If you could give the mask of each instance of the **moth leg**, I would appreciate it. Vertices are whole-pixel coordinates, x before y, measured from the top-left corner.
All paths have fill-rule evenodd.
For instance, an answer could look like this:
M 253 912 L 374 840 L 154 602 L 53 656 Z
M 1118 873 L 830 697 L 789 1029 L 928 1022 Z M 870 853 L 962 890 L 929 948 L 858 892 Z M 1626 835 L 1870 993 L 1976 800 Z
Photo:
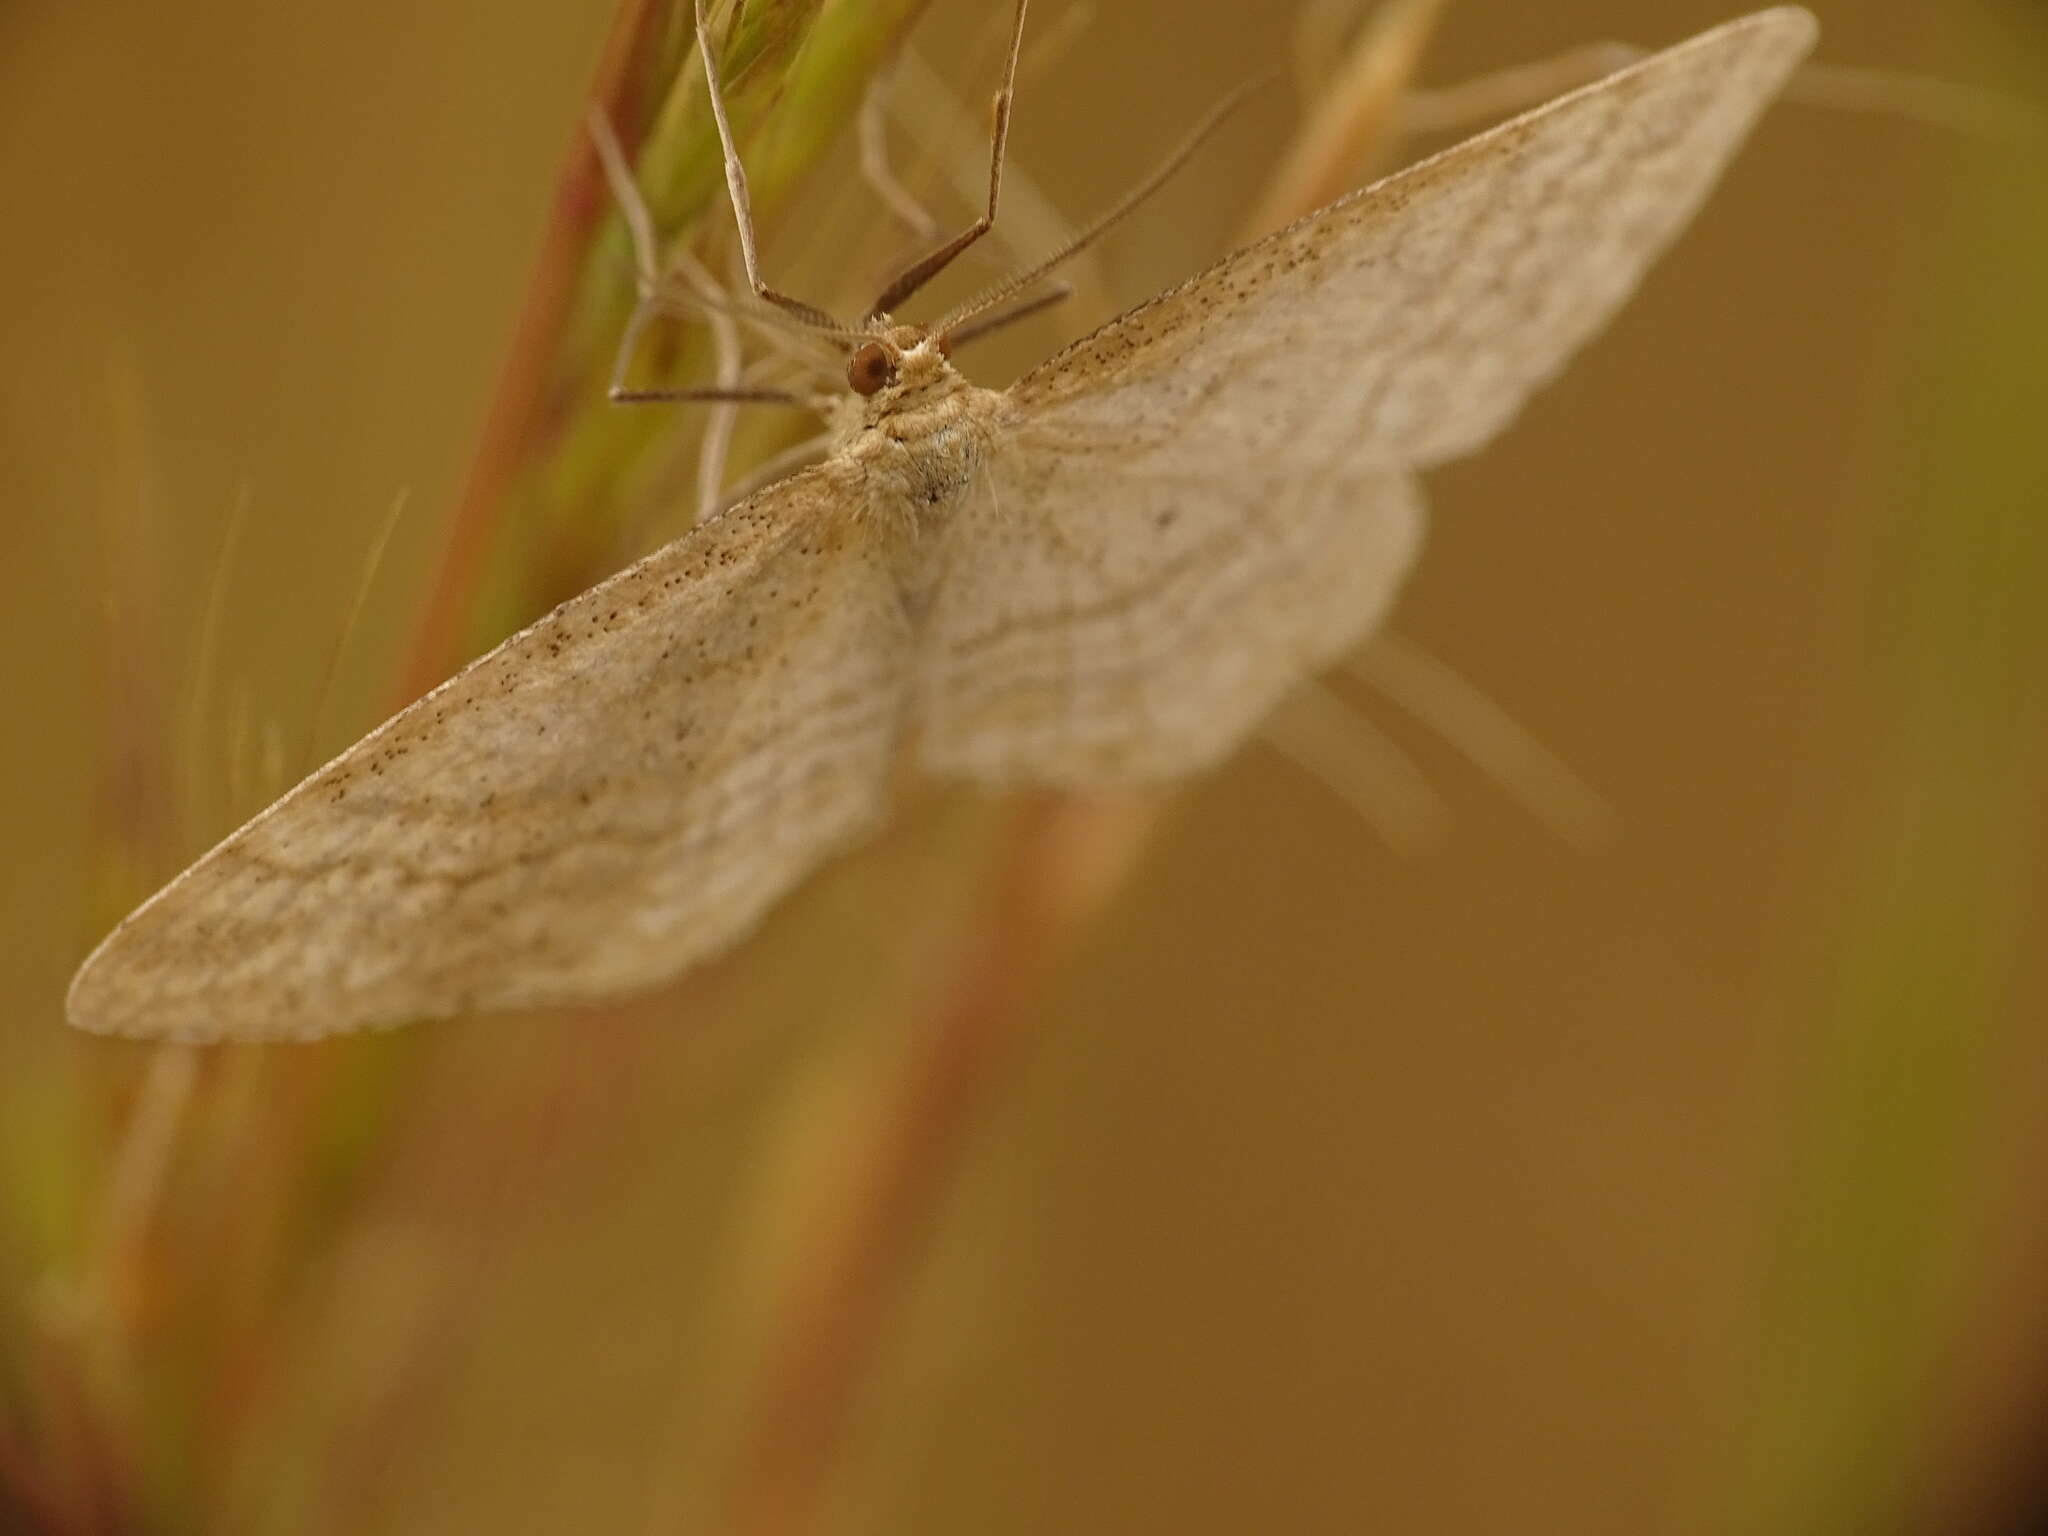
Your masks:
M 587 116 L 587 127 L 610 191 L 628 230 L 634 256 L 636 285 L 643 298 L 651 297 L 660 286 L 658 248 L 650 211 L 637 186 L 616 133 L 602 109 L 592 105 Z
M 743 264 L 749 286 L 758 298 L 835 334 L 844 329 L 828 313 L 769 287 L 760 276 L 746 173 L 735 146 L 713 55 L 703 0 L 694 0 L 696 39 L 704 67 L 709 98 L 722 150 L 726 180 L 736 221 Z
M 613 388 L 608 397 L 615 403 L 630 404 L 653 403 L 706 403 L 771 404 L 811 409 L 811 401 L 791 391 L 777 388 L 705 386 L 701 387 Z
M 1015 80 L 1020 56 L 1028 0 L 1017 0 L 1010 42 L 1005 62 L 1002 84 L 994 99 L 988 198 L 985 212 L 963 231 L 901 272 L 871 305 L 867 319 L 871 321 L 898 308 L 955 259 L 990 231 L 997 212 Z
M 716 512 L 740 402 L 728 399 L 714 403 L 699 442 L 697 454 L 697 521 L 703 521 Z M 717 387 L 725 391 L 743 386 L 743 362 L 737 325 L 731 315 L 714 306 L 707 306 L 705 320 L 713 343 Z M 724 297 L 709 271 L 692 254 L 681 252 L 676 263 L 690 285 L 709 300 Z
M 760 359 L 750 366 L 743 362 L 738 324 L 722 306 L 726 292 L 708 269 L 687 251 L 679 252 L 675 265 L 701 302 L 713 342 L 720 396 L 714 400 L 695 454 L 696 522 L 704 522 L 748 495 L 728 491 L 724 485 L 740 404 L 762 403 L 751 382 L 765 370 L 793 360 L 801 367 L 820 372 L 818 362 L 794 344 L 793 333 L 772 326 L 767 332 L 771 342 L 781 343 L 778 357 Z M 769 483 L 807 459 L 817 457 L 817 446 L 830 435 L 799 444 L 811 451 L 793 462 L 780 453 L 774 457 L 775 472 L 757 482 L 748 477 L 755 488 Z M 800 405 L 817 412 L 818 402 L 780 387 L 771 390 L 776 403 Z
M 659 265 L 658 246 L 649 209 L 639 191 L 616 136 L 603 114 L 593 109 L 587 125 L 613 195 L 627 226 L 633 250 L 638 300 L 624 328 L 608 381 L 607 397 L 614 403 L 763 403 L 803 405 L 807 402 L 788 390 L 749 387 L 742 384 L 736 325 L 722 306 L 723 297 L 707 271 L 685 253 L 676 264 L 702 302 L 718 359 L 718 385 L 692 388 L 628 388 L 623 379 L 646 324 L 666 307 L 666 284 Z M 722 448 L 715 456 L 722 475 Z
M 637 186 L 616 135 L 604 113 L 594 106 L 587 116 L 587 127 L 614 200 L 627 229 L 633 253 L 637 301 L 623 329 L 608 381 L 608 398 L 618 402 L 624 393 L 623 378 L 645 326 L 658 310 L 661 286 L 656 239 L 650 211 Z

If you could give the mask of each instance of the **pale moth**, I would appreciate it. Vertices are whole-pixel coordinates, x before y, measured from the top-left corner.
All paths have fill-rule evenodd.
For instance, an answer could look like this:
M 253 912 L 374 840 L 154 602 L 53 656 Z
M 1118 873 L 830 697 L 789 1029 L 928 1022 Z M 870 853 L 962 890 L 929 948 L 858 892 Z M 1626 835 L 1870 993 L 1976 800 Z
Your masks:
M 904 275 L 858 326 L 842 326 L 760 284 L 737 157 L 726 148 L 747 273 L 760 297 L 845 340 L 852 352 L 828 454 L 557 608 L 316 771 L 145 902 L 85 960 L 68 995 L 71 1022 L 93 1031 L 181 1040 L 296 1038 L 488 1008 L 592 1002 L 645 990 L 733 944 L 798 880 L 881 823 L 899 754 L 938 777 L 1089 790 L 1179 779 L 1224 759 L 1296 682 L 1351 650 L 1381 621 L 1415 554 L 1424 518 L 1416 473 L 1481 447 L 1610 316 L 1688 219 L 1817 34 L 1806 10 L 1780 7 L 1723 25 L 1346 197 L 1120 316 L 999 392 L 976 387 L 951 364 L 949 340 L 985 303 L 919 327 L 887 313 L 987 226 L 985 219 Z M 997 114 L 991 213 L 1007 116 L 1007 84 Z

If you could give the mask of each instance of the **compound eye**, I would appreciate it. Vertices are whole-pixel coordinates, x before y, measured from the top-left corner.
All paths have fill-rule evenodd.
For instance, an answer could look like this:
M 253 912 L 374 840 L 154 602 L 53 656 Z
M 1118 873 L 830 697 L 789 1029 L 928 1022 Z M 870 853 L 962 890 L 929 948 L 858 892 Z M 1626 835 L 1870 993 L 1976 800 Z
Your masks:
M 850 387 L 861 396 L 871 396 L 895 380 L 897 371 L 884 348 L 878 343 L 868 342 L 853 353 L 849 361 L 847 375 Z

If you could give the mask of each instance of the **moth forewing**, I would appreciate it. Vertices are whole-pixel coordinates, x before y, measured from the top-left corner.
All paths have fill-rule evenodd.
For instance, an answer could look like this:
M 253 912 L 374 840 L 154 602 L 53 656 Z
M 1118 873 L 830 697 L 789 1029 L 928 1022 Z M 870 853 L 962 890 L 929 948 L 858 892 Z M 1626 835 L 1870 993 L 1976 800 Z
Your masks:
M 1126 313 L 1025 376 L 1010 393 L 1029 418 L 1082 431 L 1171 432 L 1193 455 L 1250 466 L 1306 455 L 1427 466 L 1478 448 L 1611 317 L 1686 223 L 1818 35 L 1811 13 L 1789 6 L 1730 22 L 1450 148 L 1230 255 L 1208 270 Z M 1294 429 L 1309 407 L 1332 429 L 1305 442 Z
M 854 505 L 844 465 L 797 474 L 551 612 L 337 757 L 198 861 L 123 922 L 80 968 L 69 997 L 71 1022 L 93 1031 L 195 1040 L 297 1038 L 487 1008 L 587 1001 L 639 992 L 731 943 L 789 886 L 880 819 L 908 672 L 909 644 L 886 549 Z
M 918 696 L 926 766 L 941 773 L 1087 787 L 1183 774 L 1211 764 L 1244 737 L 1295 682 L 1355 644 L 1386 611 L 1419 543 L 1422 507 L 1409 470 L 1479 446 L 1610 316 L 1685 222 L 1816 35 L 1808 13 L 1786 8 L 1732 23 L 1495 129 L 1305 218 L 1108 324 L 1016 384 L 1010 436 L 990 475 L 1012 517 L 987 512 L 960 520 Z

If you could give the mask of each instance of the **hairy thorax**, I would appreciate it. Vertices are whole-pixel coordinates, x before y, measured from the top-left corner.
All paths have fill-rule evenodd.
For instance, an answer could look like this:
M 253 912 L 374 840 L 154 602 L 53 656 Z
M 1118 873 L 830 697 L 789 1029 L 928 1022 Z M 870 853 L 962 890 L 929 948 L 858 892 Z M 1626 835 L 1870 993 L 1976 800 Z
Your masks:
M 923 543 L 937 534 L 974 490 L 997 434 L 1004 396 L 969 383 L 949 362 L 939 341 L 914 327 L 893 327 L 865 360 L 875 368 L 872 378 L 884 380 L 871 392 L 860 392 L 860 355 L 853 364 L 855 392 L 842 396 L 833 414 L 834 456 L 847 464 L 859 478 L 858 503 L 869 517 L 908 522 L 901 532 Z

